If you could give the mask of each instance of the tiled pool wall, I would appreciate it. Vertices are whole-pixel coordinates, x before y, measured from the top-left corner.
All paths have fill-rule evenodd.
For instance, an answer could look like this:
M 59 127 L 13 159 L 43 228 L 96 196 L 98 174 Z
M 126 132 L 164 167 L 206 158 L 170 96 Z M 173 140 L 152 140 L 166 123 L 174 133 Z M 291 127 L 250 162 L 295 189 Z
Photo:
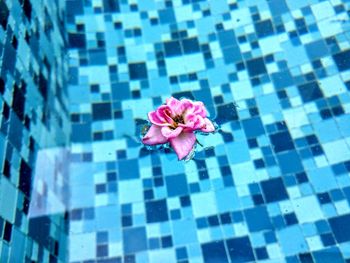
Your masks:
M 263 261 L 271 262 L 350 262 L 350 176 L 350 66 L 349 1 L 287 0 L 254 1 L 218 0 L 212 1 L 190 0 L 158 1 L 153 0 L 127 1 L 67 0 L 67 17 L 70 48 L 70 110 L 72 125 L 72 162 L 70 166 L 71 206 L 70 262 L 206 262 L 210 263 Z M 211 117 L 222 127 L 218 133 L 199 138 L 205 149 L 199 146 L 194 160 L 186 163 L 177 161 L 174 153 L 166 149 L 149 151 L 139 143 L 138 133 L 147 113 L 164 102 L 171 95 L 204 101 Z
M 0 261 L 5 263 L 28 262 L 67 262 L 68 216 L 62 209 L 58 212 L 45 214 L 47 195 L 51 193 L 47 183 L 47 175 L 48 167 L 56 163 L 51 161 L 53 148 L 68 146 L 70 129 L 67 95 L 67 63 L 66 52 L 67 40 L 65 36 L 64 17 L 65 2 L 61 0 L 0 0 L 0 150 Z M 67 182 L 58 180 L 63 178 L 60 174 L 56 174 L 56 189 L 60 191 L 67 188 Z M 42 188 L 37 190 L 33 183 L 41 184 Z

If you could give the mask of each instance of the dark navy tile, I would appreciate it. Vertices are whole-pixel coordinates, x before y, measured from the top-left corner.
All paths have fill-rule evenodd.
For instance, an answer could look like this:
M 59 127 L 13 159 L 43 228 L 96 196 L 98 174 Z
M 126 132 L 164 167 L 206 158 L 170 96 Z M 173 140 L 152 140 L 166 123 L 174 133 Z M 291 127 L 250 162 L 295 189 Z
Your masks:
M 223 224 L 230 224 L 232 222 L 231 218 L 230 213 L 224 213 L 226 214 L 221 214 L 220 217 L 220 222 Z
M 288 195 L 282 180 L 281 178 L 276 178 L 274 179 L 269 179 L 271 180 L 261 182 L 261 186 L 263 191 L 266 202 L 274 202 L 284 200 L 288 198 Z
M 130 79 L 133 80 L 147 79 L 148 77 L 146 65 L 145 63 L 132 63 L 128 65 L 129 67 L 129 69 Z
M 98 257 L 107 257 L 108 255 L 108 245 L 98 245 L 96 251 L 97 258 Z
M 182 40 L 182 45 L 184 53 L 187 54 L 195 53 L 200 51 L 198 39 L 196 38 L 190 38 Z
M 274 32 L 273 25 L 271 20 L 265 20 L 254 24 L 256 33 L 259 38 L 263 38 L 271 35 L 275 33 Z
M 294 146 L 293 141 L 288 131 L 284 132 L 281 132 L 270 135 L 270 140 L 273 146 L 273 149 L 275 153 L 281 152 L 289 150 L 294 149 Z
M 95 103 L 97 104 L 92 104 L 92 111 L 93 119 L 96 120 L 102 120 L 111 119 L 112 114 L 111 109 L 111 104 L 109 103 Z
M 325 247 L 331 246 L 335 244 L 335 241 L 333 235 L 330 233 L 326 233 L 328 234 L 322 234 L 320 235 L 321 237 L 322 242 Z
M 75 48 L 84 48 L 86 47 L 86 43 L 85 34 L 79 33 L 69 33 L 68 35 L 70 47 Z
M 178 260 L 185 259 L 188 257 L 187 251 L 185 247 L 180 247 L 182 248 L 177 248 L 176 251 L 176 256 Z
M 120 9 L 118 1 L 115 1 L 103 0 L 103 5 L 105 13 L 106 12 L 116 12 L 120 11 Z
M 229 104 L 219 105 L 217 108 L 217 115 L 215 120 L 218 124 L 222 124 L 228 122 L 236 120 L 238 120 L 238 114 L 236 108 L 236 106 L 232 103 L 227 103 Z
M 11 241 L 12 235 L 12 231 L 13 225 L 11 223 L 7 222 L 6 221 L 3 233 L 3 239 L 8 242 L 10 243 Z
M 298 256 L 301 263 L 314 263 L 314 261 L 311 254 L 309 253 L 300 253 L 302 254 L 298 254 L 300 255 Z
M 227 256 L 224 243 L 223 241 L 214 241 L 214 242 L 202 244 L 201 246 L 204 262 L 209 263 L 219 263 L 217 262 L 223 263 L 227 263 L 229 262 Z
M 333 233 L 338 243 L 342 243 L 345 242 L 350 241 L 350 226 L 348 223 L 350 219 L 350 214 L 347 214 L 342 216 L 331 218 L 329 219 L 329 223 L 331 227 Z
M 268 255 L 267 251 L 265 247 L 263 247 L 255 249 L 255 253 L 258 260 L 268 259 Z
M 167 57 L 178 56 L 182 54 L 180 42 L 178 41 L 170 41 L 168 42 L 164 42 L 164 47 L 165 53 Z
M 240 237 L 238 238 L 228 239 L 226 240 L 226 244 L 228 249 L 231 261 L 232 262 L 238 262 L 236 263 L 244 262 L 248 262 L 255 261 L 255 259 L 250 241 L 248 236 L 244 237 Z
M 297 217 L 296 217 L 295 213 L 288 213 L 290 214 L 287 214 L 283 217 L 285 217 L 285 221 L 287 225 L 293 225 L 298 223 Z
M 321 90 L 317 82 L 313 81 L 315 82 L 310 82 L 306 84 L 300 85 L 299 84 L 298 89 L 304 103 L 316 100 L 323 97 L 322 91 Z
M 250 77 L 254 77 L 259 75 L 267 73 L 264 61 L 262 58 L 256 58 L 254 59 L 253 59 L 246 61 L 247 68 L 249 73 Z
M 350 50 L 347 50 L 340 52 L 334 55 L 333 54 L 333 58 L 336 64 L 339 71 L 344 71 L 350 69 Z
M 148 223 L 163 222 L 168 220 L 168 213 L 167 204 L 165 199 L 161 200 L 153 201 L 149 201 L 145 203 L 146 211 L 146 215 L 147 221 Z

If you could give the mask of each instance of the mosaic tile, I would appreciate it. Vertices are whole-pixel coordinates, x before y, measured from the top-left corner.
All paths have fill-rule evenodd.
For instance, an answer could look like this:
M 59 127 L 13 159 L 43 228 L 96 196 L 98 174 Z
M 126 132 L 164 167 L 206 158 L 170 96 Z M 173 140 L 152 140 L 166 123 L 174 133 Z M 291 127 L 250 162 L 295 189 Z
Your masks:
M 2 262 L 224 262 L 349 262 L 350 231 L 348 227 L 350 198 L 349 83 L 349 4 L 345 1 L 292 1 L 288 0 L 252 1 L 153 0 L 129 1 L 64 0 L 55 2 L 25 0 L 0 2 L 0 166 L 2 173 L 0 181 L 0 256 Z M 178 162 L 174 153 L 168 148 L 149 150 L 140 143 L 140 135 L 143 125 L 147 123 L 147 113 L 160 105 L 170 96 L 203 101 L 211 117 L 219 126 L 219 132 L 210 136 L 198 136 L 199 141 L 194 158 L 188 162 Z

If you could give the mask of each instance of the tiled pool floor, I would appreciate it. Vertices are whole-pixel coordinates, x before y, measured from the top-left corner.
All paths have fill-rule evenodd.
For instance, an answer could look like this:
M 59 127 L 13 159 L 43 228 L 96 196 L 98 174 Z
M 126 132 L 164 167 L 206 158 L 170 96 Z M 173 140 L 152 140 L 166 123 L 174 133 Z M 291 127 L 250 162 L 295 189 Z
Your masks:
M 250 0 L 176 0 L 172 1 L 144 0 L 117 1 L 101 0 L 66 0 L 70 51 L 70 110 L 72 123 L 72 160 L 70 166 L 71 199 L 70 262 L 170 262 L 210 263 L 233 262 L 350 262 L 350 44 L 349 1 L 287 0 L 254 1 Z M 197 146 L 195 158 L 188 162 L 178 162 L 175 154 L 168 150 L 149 151 L 139 143 L 139 131 L 149 112 L 164 102 L 171 95 L 204 101 L 211 117 L 221 126 L 219 133 L 199 138 L 204 147 Z

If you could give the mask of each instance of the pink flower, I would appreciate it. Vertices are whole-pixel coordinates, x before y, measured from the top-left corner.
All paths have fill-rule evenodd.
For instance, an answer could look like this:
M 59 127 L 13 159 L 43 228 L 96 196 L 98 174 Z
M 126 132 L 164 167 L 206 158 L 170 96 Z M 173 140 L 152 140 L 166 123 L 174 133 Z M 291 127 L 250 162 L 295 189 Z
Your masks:
M 207 113 L 204 104 L 199 101 L 195 102 L 188 99 L 184 99 L 178 100 L 172 97 L 167 99 L 165 105 L 161 105 L 157 110 L 148 113 L 148 118 L 152 124 L 146 135 L 143 137 L 142 142 L 147 145 L 153 145 L 164 144 L 169 142 L 171 146 L 175 151 L 179 160 L 185 158 L 192 150 L 196 142 L 196 138 L 194 131 L 208 132 L 207 133 L 215 131 L 215 128 L 213 124 L 207 117 Z

